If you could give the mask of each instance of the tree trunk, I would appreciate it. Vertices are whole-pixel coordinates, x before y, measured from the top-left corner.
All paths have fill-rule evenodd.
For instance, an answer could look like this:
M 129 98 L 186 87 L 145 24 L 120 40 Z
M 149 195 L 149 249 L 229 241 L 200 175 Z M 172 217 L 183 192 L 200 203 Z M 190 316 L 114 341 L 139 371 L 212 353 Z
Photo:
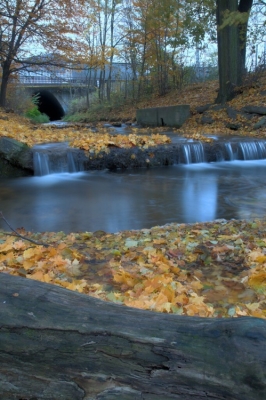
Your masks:
M 245 70 L 246 54 L 246 44 L 248 20 L 248 14 L 253 4 L 253 0 L 226 0 L 216 0 L 217 37 L 218 47 L 219 84 L 219 92 L 216 101 L 218 103 L 224 103 L 231 100 L 235 95 L 235 88 L 240 85 L 241 87 L 243 75 Z M 247 13 L 246 21 L 238 24 L 229 24 L 221 29 L 220 28 L 223 22 L 224 14 L 226 10 L 233 12 Z
M 242 76 L 243 76 L 245 72 L 246 60 L 246 44 L 247 38 L 248 18 L 245 22 L 241 23 L 238 27 L 239 33 L 238 31 L 239 38 L 240 54 L 241 70 Z M 253 4 L 253 0 L 240 0 L 238 8 L 239 13 L 250 13 Z
M 6 103 L 7 90 L 8 82 L 10 74 L 10 65 L 5 62 L 4 64 L 3 62 L 2 69 L 1 85 L 0 92 L 0 107 L 5 107 Z
M 49 284 L 45 284 L 32 280 L 0 273 L 0 398 L 6 400 L 23 399 L 72 400 L 81 399 L 116 400 L 166 400 L 170 399 L 189 400 L 223 399 L 232 400 L 261 400 L 266 398 L 266 320 L 254 318 L 210 319 L 180 316 L 140 310 L 105 302 Z
M 217 23 L 218 58 L 219 76 L 219 91 L 216 103 L 224 103 L 230 100 L 234 97 L 234 91 L 235 87 L 241 84 L 240 55 L 238 32 L 238 27 L 235 25 L 226 25 L 223 29 L 219 29 L 223 22 L 224 14 L 225 10 L 233 11 L 237 11 L 238 5 L 238 0 L 216 0 L 217 8 L 216 13 Z

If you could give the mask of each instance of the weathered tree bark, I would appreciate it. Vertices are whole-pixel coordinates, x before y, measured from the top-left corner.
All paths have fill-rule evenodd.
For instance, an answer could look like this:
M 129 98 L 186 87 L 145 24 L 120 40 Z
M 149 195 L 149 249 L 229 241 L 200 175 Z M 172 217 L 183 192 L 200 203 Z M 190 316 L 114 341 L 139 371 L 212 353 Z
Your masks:
M 240 58 L 240 53 L 238 35 L 238 27 L 235 25 L 227 25 L 221 29 L 224 17 L 224 14 L 226 10 L 233 12 L 237 11 L 238 5 L 238 0 L 217 0 L 217 8 L 216 12 L 217 26 L 218 59 L 219 75 L 219 90 L 216 102 L 219 103 L 224 103 L 227 101 L 232 99 L 234 95 L 234 88 L 241 83 Z
M 6 103 L 7 90 L 9 77 L 10 77 L 10 71 L 11 63 L 7 61 L 2 64 L 1 88 L 0 86 L 0 107 L 5 107 Z
M 242 75 L 244 74 L 246 65 L 246 48 L 247 36 L 248 22 L 248 18 L 240 24 L 238 26 L 239 45 L 240 49 L 240 55 L 241 71 Z M 249 14 L 253 4 L 253 0 L 240 0 L 239 3 L 238 7 L 238 11 L 241 13 L 247 13 Z
M 245 400 L 261 400 L 266 398 L 266 321 L 254 318 L 210 319 L 186 317 L 149 312 L 104 302 L 79 293 L 68 291 L 59 287 L 1 273 L 0 282 L 0 398 L 6 400 L 22 399 L 73 400 L 77 399 L 126 400 L 210 399 Z

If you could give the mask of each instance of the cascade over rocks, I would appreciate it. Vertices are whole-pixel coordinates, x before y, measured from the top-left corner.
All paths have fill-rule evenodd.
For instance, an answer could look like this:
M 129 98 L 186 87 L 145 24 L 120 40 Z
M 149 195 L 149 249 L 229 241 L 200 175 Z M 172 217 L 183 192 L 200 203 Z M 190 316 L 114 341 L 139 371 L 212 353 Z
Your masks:
M 80 149 L 68 147 L 66 143 L 61 143 L 41 146 L 37 146 L 33 149 L 12 139 L 2 137 L 0 140 L 0 156 L 3 162 L 7 162 L 12 166 L 19 167 L 24 171 L 22 175 L 28 174 L 33 172 L 37 175 L 44 175 L 52 173 L 65 172 L 72 172 L 107 169 L 111 170 L 120 169 L 142 168 L 173 165 L 182 163 L 184 164 L 205 162 L 230 161 L 236 159 L 243 160 L 266 159 L 266 140 L 253 139 L 232 137 L 230 141 L 226 138 L 221 137 L 209 142 L 193 141 L 184 141 L 147 148 L 134 147 L 126 148 L 110 147 L 107 152 L 103 151 L 96 152 L 92 151 L 85 151 Z M 237 123 L 232 123 L 229 129 L 236 130 L 240 128 Z

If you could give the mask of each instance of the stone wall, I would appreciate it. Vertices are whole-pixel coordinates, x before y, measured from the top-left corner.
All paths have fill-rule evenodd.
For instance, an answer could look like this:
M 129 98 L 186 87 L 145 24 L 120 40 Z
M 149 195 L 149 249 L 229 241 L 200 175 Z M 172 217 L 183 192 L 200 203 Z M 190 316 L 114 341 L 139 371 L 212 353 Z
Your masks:
M 183 124 L 190 116 L 190 105 L 177 105 L 175 106 L 161 107 L 149 108 L 141 109 L 137 110 L 136 119 L 137 117 L 137 123 L 143 126 L 164 126 L 175 127 L 180 128 Z

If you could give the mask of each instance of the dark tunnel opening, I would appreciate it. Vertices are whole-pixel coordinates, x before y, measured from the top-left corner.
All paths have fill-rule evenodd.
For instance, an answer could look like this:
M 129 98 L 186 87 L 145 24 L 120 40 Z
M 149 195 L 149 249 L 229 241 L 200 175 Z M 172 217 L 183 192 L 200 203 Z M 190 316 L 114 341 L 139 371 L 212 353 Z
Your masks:
M 65 114 L 64 110 L 60 103 L 52 93 L 47 90 L 46 90 L 35 92 L 34 95 L 38 95 L 39 102 L 38 104 L 38 108 L 41 113 L 44 113 L 49 117 L 50 121 L 60 120 Z

